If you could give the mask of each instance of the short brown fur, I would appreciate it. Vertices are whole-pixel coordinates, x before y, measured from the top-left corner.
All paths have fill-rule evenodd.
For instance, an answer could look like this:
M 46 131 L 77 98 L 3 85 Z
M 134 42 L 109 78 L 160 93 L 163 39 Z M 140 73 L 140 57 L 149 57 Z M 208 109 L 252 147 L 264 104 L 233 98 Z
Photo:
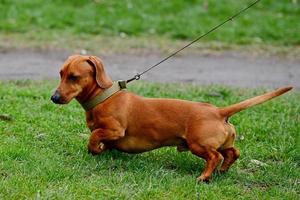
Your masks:
M 133 153 L 139 153 L 166 146 L 177 146 L 178 151 L 190 150 L 195 155 L 205 159 L 206 165 L 204 170 L 197 180 L 202 181 L 208 181 L 212 173 L 222 161 L 221 170 L 224 173 L 239 157 L 240 153 L 234 146 L 234 140 L 236 136 L 236 132 L 234 126 L 228 122 L 228 117 L 242 110 L 264 102 L 270 99 L 280 95 L 292 89 L 292 87 L 286 87 L 244 101 L 224 108 L 219 108 L 210 104 L 173 99 L 151 98 L 145 98 L 124 90 L 118 92 L 92 109 L 86 112 L 86 118 L 87 124 L 92 133 L 89 140 L 88 147 L 89 152 L 95 155 L 110 149 L 116 149 L 124 152 Z M 64 64 L 61 71 L 61 82 L 56 92 L 59 96 L 57 103 L 68 103 L 71 99 L 76 98 L 81 104 L 102 93 L 105 89 L 111 86 L 112 82 L 105 72 L 103 65 L 100 59 L 94 56 L 86 56 L 76 55 L 70 57 Z M 71 78 L 71 74 L 77 78 Z

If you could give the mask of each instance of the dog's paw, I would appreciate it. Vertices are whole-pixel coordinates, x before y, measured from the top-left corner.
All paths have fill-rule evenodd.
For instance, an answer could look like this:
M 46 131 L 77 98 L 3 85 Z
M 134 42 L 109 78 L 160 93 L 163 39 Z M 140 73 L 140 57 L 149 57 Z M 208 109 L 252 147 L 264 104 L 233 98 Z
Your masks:
M 222 169 L 218 170 L 219 175 L 224 174 L 228 172 L 228 169 L 224 168 L 220 168 Z
M 202 175 L 198 177 L 197 178 L 197 182 L 201 183 L 200 182 L 206 183 L 210 183 L 210 177 L 209 177 Z
M 88 153 L 92 154 L 93 155 L 97 155 L 103 152 L 103 150 L 104 152 L 106 148 L 104 144 L 103 143 L 99 143 L 99 145 L 97 146 L 88 145 Z

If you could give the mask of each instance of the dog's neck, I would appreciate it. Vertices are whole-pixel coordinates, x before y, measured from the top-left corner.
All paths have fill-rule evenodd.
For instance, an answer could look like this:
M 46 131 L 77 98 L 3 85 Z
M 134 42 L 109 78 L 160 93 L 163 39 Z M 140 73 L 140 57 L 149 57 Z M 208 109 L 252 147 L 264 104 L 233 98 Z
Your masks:
M 97 87 L 92 90 L 89 91 L 92 91 L 83 96 L 79 95 L 77 98 L 77 99 L 84 109 L 87 111 L 93 108 L 99 104 L 103 102 L 110 97 L 119 91 L 122 90 L 126 89 L 126 81 L 115 81 L 112 86 L 106 89 L 102 89 L 98 87 Z

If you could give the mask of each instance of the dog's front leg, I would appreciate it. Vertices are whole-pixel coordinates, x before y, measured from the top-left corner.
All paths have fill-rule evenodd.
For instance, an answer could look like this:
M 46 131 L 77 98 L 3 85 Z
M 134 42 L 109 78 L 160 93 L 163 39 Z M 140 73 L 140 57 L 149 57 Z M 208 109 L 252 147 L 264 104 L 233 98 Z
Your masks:
M 88 147 L 88 152 L 94 155 L 100 154 L 101 153 L 107 149 L 104 143 L 101 142 L 103 141 L 107 141 L 116 140 L 121 138 L 125 136 L 124 135 L 125 131 L 120 129 L 112 129 L 114 130 L 108 129 L 102 129 L 101 128 L 93 130 L 89 140 Z

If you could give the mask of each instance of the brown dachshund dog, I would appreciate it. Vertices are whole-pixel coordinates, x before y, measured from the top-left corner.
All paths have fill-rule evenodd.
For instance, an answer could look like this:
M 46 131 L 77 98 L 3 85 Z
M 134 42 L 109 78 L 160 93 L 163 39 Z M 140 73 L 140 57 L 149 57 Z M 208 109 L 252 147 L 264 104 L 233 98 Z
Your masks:
M 188 150 L 197 156 L 205 159 L 206 165 L 204 170 L 197 180 L 202 181 L 208 181 L 216 167 L 222 162 L 220 170 L 225 173 L 240 155 L 239 150 L 234 147 L 234 142 L 236 135 L 235 127 L 227 121 L 229 117 L 238 112 L 271 99 L 284 93 L 292 89 L 292 87 L 286 87 L 244 101 L 224 108 L 219 108 L 211 104 L 173 99 L 147 98 L 139 96 L 125 90 L 120 90 L 113 94 L 103 101 L 92 108 L 86 110 L 86 118 L 87 124 L 92 133 L 89 140 L 88 147 L 89 152 L 93 154 L 99 154 L 108 149 L 116 149 L 124 152 L 133 153 L 139 153 L 151 150 L 165 146 L 177 146 L 178 151 Z M 111 79 L 105 72 L 104 67 L 100 59 L 94 56 L 75 55 L 68 58 L 63 65 L 60 72 L 61 78 L 60 84 L 51 98 L 54 103 L 65 104 L 69 102 L 74 98 L 80 103 L 83 104 L 88 101 L 103 93 L 114 85 Z

